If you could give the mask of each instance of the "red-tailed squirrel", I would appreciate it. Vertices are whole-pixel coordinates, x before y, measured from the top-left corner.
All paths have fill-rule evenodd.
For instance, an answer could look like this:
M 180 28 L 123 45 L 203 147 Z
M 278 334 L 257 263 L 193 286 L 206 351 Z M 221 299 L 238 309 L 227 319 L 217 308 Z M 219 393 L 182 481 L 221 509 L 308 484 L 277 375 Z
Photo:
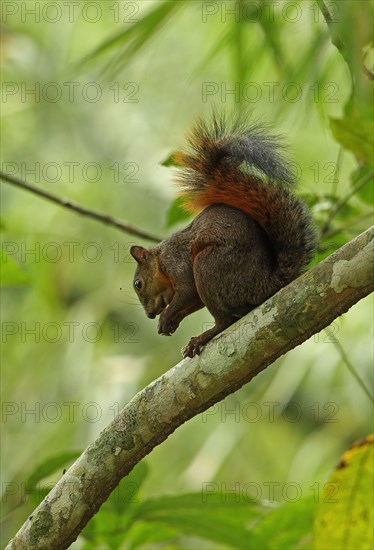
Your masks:
M 316 245 L 316 238 L 311 217 L 303 203 L 291 192 L 294 181 L 289 165 L 281 155 L 282 146 L 276 136 L 270 135 L 258 124 L 248 124 L 240 120 L 228 122 L 225 116 L 213 115 L 211 122 L 199 119 L 188 136 L 190 152 L 175 154 L 175 160 L 181 171 L 177 182 L 181 185 L 186 209 L 200 212 L 188 226 L 148 250 L 138 245 L 131 248 L 131 253 L 137 264 L 134 280 L 134 287 L 148 317 L 153 318 L 160 314 L 158 329 L 159 334 L 172 335 L 184 317 L 205 306 L 215 319 L 215 326 L 191 340 L 182 351 L 184 356 L 194 357 L 209 340 L 267 299 L 298 276 L 311 258 Z

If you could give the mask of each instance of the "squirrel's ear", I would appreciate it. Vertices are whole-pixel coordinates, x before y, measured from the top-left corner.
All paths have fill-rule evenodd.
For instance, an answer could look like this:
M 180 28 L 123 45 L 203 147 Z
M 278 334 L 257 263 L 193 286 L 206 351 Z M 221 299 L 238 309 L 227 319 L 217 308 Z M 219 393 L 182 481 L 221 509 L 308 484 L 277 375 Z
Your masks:
M 144 248 L 140 246 L 132 246 L 130 250 L 130 253 L 135 260 L 139 263 L 140 263 L 144 262 L 147 258 L 147 253 L 148 251 Z

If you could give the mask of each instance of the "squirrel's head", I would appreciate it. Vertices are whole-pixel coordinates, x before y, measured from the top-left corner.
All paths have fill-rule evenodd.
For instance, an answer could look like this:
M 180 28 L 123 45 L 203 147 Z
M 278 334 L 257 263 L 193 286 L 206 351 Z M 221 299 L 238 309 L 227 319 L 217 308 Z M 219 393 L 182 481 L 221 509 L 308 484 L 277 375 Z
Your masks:
M 130 250 L 132 257 L 136 260 L 137 264 L 133 282 L 133 286 L 146 313 L 149 318 L 154 318 L 164 310 L 168 306 L 172 299 L 174 294 L 174 288 L 169 278 L 165 276 L 160 267 L 157 253 L 151 249 L 148 250 L 140 246 L 132 246 Z

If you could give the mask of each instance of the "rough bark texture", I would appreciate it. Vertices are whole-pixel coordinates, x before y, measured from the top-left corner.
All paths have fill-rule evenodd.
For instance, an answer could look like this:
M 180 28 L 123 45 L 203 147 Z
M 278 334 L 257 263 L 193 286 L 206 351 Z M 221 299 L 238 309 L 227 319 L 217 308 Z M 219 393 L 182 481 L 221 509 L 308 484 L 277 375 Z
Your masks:
M 145 456 L 183 423 L 239 388 L 279 357 L 328 325 L 336 318 L 373 290 L 373 246 L 374 226 L 286 287 L 212 341 L 199 357 L 182 361 L 137 394 L 69 469 L 8 544 L 7 549 L 67 549 L 118 483 Z

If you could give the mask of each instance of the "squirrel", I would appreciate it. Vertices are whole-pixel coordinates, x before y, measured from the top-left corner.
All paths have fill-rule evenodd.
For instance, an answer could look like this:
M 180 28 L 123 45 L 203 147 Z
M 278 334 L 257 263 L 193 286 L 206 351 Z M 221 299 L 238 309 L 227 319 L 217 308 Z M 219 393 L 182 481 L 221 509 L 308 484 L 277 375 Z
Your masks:
M 303 202 L 293 194 L 294 178 L 289 165 L 282 153 L 284 147 L 277 136 L 268 134 L 267 127 L 238 118 L 230 121 L 226 116 L 213 112 L 212 120 L 198 119 L 188 137 L 190 151 L 175 153 L 174 160 L 181 173 L 176 181 L 181 187 L 184 208 L 198 214 L 189 225 L 150 249 L 132 245 L 130 252 L 137 263 L 133 286 L 148 317 L 153 319 L 159 314 L 158 334 L 169 335 L 175 332 L 183 318 L 205 306 L 214 317 L 215 326 L 198 336 L 192 338 L 182 351 L 183 357 L 192 357 L 200 352 L 208 341 L 260 304 L 301 274 L 311 259 L 316 246 L 316 235 L 311 216 Z

